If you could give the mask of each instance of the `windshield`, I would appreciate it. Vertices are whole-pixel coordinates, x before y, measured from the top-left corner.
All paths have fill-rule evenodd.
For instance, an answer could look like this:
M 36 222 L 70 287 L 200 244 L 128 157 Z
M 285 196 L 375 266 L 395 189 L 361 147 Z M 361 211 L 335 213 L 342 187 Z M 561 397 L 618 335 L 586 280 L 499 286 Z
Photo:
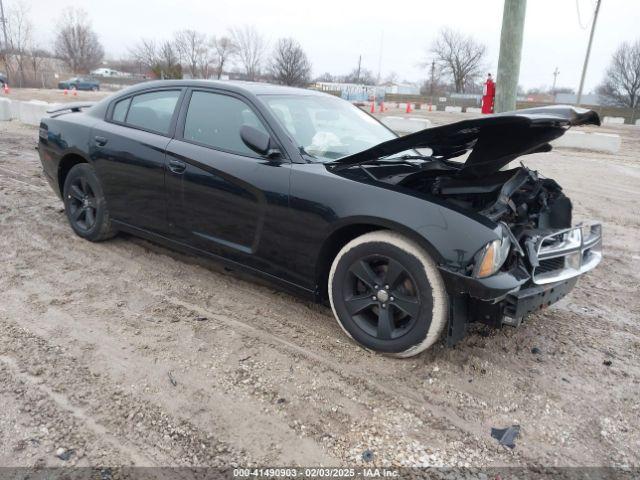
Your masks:
M 262 95 L 261 98 L 290 134 L 303 152 L 323 162 L 334 160 L 359 152 L 396 137 L 392 132 L 357 107 L 344 100 L 330 96 L 310 95 Z

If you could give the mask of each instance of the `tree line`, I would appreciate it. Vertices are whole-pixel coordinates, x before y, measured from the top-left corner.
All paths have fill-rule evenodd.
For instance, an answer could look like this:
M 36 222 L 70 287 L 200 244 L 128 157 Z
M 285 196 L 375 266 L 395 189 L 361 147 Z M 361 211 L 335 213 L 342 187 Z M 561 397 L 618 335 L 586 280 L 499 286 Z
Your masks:
M 280 38 L 272 43 L 253 26 L 241 26 L 229 29 L 224 35 L 212 36 L 190 29 L 180 30 L 168 39 L 143 39 L 129 49 L 128 56 L 117 63 L 131 67 L 136 63 L 140 74 L 150 72 L 158 78 L 181 78 L 185 75 L 195 78 L 220 78 L 232 64 L 238 67 L 246 80 L 254 81 L 259 79 L 292 86 L 307 86 L 311 80 L 312 67 L 306 52 L 294 38 Z M 25 3 L 16 3 L 9 8 L 6 15 L 7 40 L 0 52 L 0 60 L 13 84 L 20 86 L 37 83 L 40 71 L 53 69 L 44 63 L 51 59 L 60 60 L 73 74 L 84 74 L 101 65 L 105 57 L 105 50 L 84 9 L 71 7 L 64 10 L 57 22 L 51 50 L 38 45 L 35 40 L 33 26 L 29 16 L 29 6 Z
M 312 65 L 302 46 L 294 38 L 286 37 L 271 42 L 253 26 L 230 27 L 223 35 L 211 35 L 191 29 L 179 30 L 171 38 L 157 39 L 142 39 L 129 49 L 128 57 L 118 62 L 132 71 L 133 64 L 137 65 L 138 73 L 150 72 L 158 78 L 219 78 L 233 66 L 240 71 L 244 79 L 252 81 L 260 80 L 292 86 L 307 86 L 312 80 Z M 57 22 L 51 52 L 35 42 L 27 3 L 14 3 L 6 13 L 7 42 L 0 51 L 0 59 L 11 81 L 19 86 L 26 84 L 29 73 L 37 82 L 38 72 L 46 68 L 45 62 L 51 58 L 59 59 L 72 73 L 87 73 L 102 63 L 106 53 L 84 9 L 71 7 L 64 10 Z M 421 90 L 424 95 L 441 96 L 450 91 L 458 93 L 480 93 L 487 68 L 487 46 L 471 37 L 451 28 L 442 28 L 427 50 L 422 66 L 427 71 Z M 640 38 L 634 42 L 623 42 L 614 54 L 603 80 L 596 91 L 608 104 L 636 109 L 640 99 Z M 359 60 L 358 66 L 346 75 L 334 75 L 328 72 L 316 77 L 314 81 L 341 82 L 374 85 L 381 83 L 381 79 L 366 68 L 362 68 Z M 397 74 L 391 73 L 384 80 L 397 83 Z

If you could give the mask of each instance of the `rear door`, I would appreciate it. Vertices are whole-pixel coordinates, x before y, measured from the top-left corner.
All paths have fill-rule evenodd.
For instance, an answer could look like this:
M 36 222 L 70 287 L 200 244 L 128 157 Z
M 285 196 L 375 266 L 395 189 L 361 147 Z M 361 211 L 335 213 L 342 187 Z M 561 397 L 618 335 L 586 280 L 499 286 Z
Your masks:
M 179 88 L 145 91 L 119 100 L 111 105 L 107 113 L 107 120 L 98 123 L 92 130 L 91 145 L 92 158 L 105 192 L 111 216 L 115 219 L 133 226 L 161 234 L 167 233 L 166 208 L 164 191 L 165 157 L 165 149 L 175 129 L 178 108 L 183 91 Z
M 268 261 L 282 247 L 274 240 L 279 218 L 288 214 L 288 199 L 290 163 L 285 156 L 275 160 L 263 157 L 249 149 L 240 138 L 240 127 L 249 125 L 275 136 L 259 113 L 248 99 L 227 92 L 193 89 L 186 96 L 175 137 L 167 146 L 167 199 L 169 219 L 178 236 L 199 249 L 229 258 L 275 274 Z

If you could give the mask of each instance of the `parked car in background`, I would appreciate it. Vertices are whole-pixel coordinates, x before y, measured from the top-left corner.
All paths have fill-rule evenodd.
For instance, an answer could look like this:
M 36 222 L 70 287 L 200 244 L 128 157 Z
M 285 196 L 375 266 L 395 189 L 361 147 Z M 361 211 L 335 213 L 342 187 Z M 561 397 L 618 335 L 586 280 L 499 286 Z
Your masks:
M 99 68 L 90 72 L 91 76 L 104 77 L 124 77 L 130 75 L 126 73 L 116 70 L 109 68 Z
M 365 348 L 405 358 L 432 346 L 443 333 L 451 344 L 463 337 L 468 323 L 482 322 L 495 327 L 519 325 L 525 316 L 554 303 L 571 291 L 579 277 L 596 266 L 601 260 L 601 228 L 599 224 L 573 224 L 571 202 L 558 183 L 522 165 L 502 170 L 521 155 L 551 150 L 549 143 L 574 125 L 601 124 L 596 112 L 563 106 L 520 110 L 433 127 L 400 138 L 372 117 L 346 101 L 320 92 L 261 84 L 199 81 L 157 81 L 137 85 L 94 104 L 71 103 L 50 111 L 52 117 L 41 119 L 38 150 L 47 181 L 63 200 L 70 225 L 77 235 L 91 241 L 105 240 L 122 231 L 225 262 L 232 268 L 242 268 L 284 287 L 330 305 L 341 328 Z
M 2 73 L 0 73 L 0 87 L 3 87 L 8 83 L 6 75 L 5 75 Z
M 73 89 L 77 90 L 98 91 L 100 90 L 100 82 L 92 78 L 88 77 L 75 77 L 68 80 L 64 81 L 58 83 L 58 89 Z

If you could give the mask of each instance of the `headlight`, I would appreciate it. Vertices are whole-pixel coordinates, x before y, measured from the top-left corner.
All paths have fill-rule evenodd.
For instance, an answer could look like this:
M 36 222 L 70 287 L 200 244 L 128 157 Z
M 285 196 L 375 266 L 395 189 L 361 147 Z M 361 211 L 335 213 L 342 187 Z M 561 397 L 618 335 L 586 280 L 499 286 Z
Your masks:
M 494 240 L 486 245 L 476 256 L 476 262 L 473 272 L 473 276 L 477 278 L 482 278 L 490 276 L 497 272 L 506 260 L 510 250 L 511 244 L 510 237 L 504 234 L 501 239 Z

